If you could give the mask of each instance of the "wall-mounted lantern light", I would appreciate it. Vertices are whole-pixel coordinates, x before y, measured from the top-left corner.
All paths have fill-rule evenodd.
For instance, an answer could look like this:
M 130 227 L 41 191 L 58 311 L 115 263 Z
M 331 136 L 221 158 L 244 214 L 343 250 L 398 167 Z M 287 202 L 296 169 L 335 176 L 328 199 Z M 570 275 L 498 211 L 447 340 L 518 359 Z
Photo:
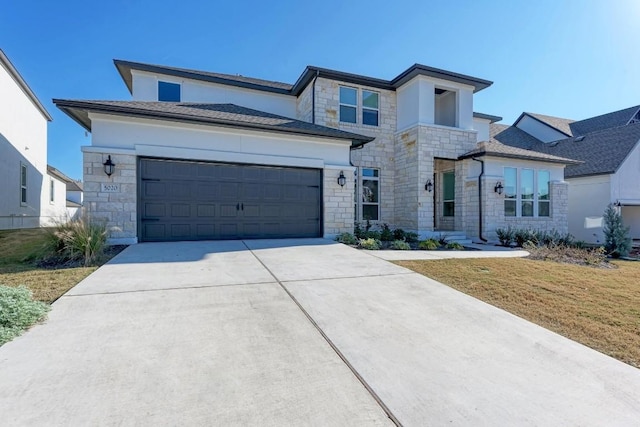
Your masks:
M 105 174 L 110 177 L 113 173 L 116 165 L 112 162 L 110 154 L 107 160 L 103 163 L 104 169 Z
M 614 205 L 616 207 L 620 208 L 622 205 L 620 201 L 618 199 Z
M 340 171 L 340 174 L 337 180 L 338 184 L 343 188 L 346 183 L 346 178 L 343 172 L 344 171 Z
M 425 185 L 425 189 L 427 192 L 431 192 L 433 189 L 433 185 L 431 180 L 429 179 L 428 179 Z
M 503 188 L 504 188 L 501 182 L 499 181 L 498 181 L 494 188 L 494 192 L 498 193 L 500 196 L 503 192 Z

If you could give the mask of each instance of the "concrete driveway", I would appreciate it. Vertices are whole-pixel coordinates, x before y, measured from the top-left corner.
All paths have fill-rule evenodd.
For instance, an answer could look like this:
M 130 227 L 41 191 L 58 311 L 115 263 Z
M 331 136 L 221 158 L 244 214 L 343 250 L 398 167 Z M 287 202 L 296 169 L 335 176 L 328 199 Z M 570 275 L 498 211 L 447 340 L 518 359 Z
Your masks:
M 140 244 L 129 248 L 56 302 L 47 322 L 0 348 L 0 412 L 3 425 L 398 425 L 636 425 L 640 415 L 640 371 L 424 277 L 360 251 L 322 239 L 309 240 Z

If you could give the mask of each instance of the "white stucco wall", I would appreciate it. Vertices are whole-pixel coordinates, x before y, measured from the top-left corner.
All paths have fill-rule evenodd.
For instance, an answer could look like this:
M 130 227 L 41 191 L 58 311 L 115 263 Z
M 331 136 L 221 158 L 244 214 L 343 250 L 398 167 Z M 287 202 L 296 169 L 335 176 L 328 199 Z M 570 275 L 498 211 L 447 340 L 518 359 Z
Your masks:
M 0 68 L 0 184 L 0 229 L 34 227 L 40 226 L 40 214 L 43 197 L 48 194 L 47 161 L 47 120 L 2 65 Z M 27 181 L 27 204 L 23 206 L 20 202 L 20 163 L 27 165 L 28 172 Z
M 611 177 L 611 198 L 612 202 L 619 201 L 622 203 L 629 203 L 640 204 L 640 142 L 629 154 L 617 171 Z
M 455 98 L 457 115 L 455 127 L 466 130 L 473 130 L 473 87 L 466 85 L 439 79 L 417 76 L 396 90 L 397 98 L 397 130 L 402 131 L 416 125 L 433 125 L 436 121 L 436 114 L 435 87 L 455 92 Z
M 51 175 L 47 175 L 43 183 L 43 189 L 41 203 L 41 213 L 40 226 L 51 226 L 62 222 L 66 222 L 68 214 L 66 207 L 66 183 Z M 51 202 L 50 193 L 50 184 L 52 180 L 54 184 L 54 200 Z
M 609 203 L 611 203 L 611 179 L 609 175 L 601 175 L 597 176 L 576 178 L 568 178 L 569 186 L 569 231 L 577 239 L 596 244 L 603 243 L 602 227 L 592 228 L 585 228 L 585 218 L 592 218 L 595 222 L 597 218 L 602 218 L 604 211 Z
M 490 121 L 488 120 L 477 118 L 473 118 L 473 129 L 477 131 L 478 138 L 478 142 L 483 141 L 490 141 Z
M 181 102 L 229 103 L 238 105 L 292 118 L 296 118 L 296 97 L 292 96 L 230 86 L 170 76 L 166 76 L 132 70 L 133 88 L 132 99 L 138 101 L 158 101 L 158 81 L 177 83 L 181 84 Z
M 525 115 L 515 126 L 543 142 L 550 142 L 566 138 L 568 137 L 560 132 L 530 117 Z

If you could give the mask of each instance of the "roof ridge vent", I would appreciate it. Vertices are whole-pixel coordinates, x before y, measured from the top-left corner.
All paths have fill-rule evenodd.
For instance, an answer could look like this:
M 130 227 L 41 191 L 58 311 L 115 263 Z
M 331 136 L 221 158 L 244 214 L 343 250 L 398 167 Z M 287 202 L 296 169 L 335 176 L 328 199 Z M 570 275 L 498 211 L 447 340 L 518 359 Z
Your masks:
M 578 136 L 578 137 L 574 139 L 574 142 L 579 142 L 584 140 L 585 138 L 585 137 L 583 134 L 582 136 Z

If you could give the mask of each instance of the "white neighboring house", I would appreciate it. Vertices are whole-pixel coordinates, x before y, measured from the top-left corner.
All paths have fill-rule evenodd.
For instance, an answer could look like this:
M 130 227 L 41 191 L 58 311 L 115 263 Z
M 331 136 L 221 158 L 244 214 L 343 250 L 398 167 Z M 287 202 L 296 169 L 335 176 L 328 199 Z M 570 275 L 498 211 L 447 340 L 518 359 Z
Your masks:
M 83 197 L 83 185 L 81 181 L 77 181 L 72 179 L 55 168 L 48 166 L 48 174 L 55 177 L 64 184 L 57 191 L 56 197 L 64 197 L 66 204 L 66 215 L 67 219 L 79 219 L 82 213 Z
M 568 166 L 565 171 L 565 178 L 569 185 L 569 232 L 578 239 L 591 243 L 600 243 L 604 241 L 602 222 L 603 213 L 608 204 L 617 205 L 625 224 L 631 228 L 631 236 L 635 241 L 640 240 L 640 105 L 578 121 L 531 113 L 523 113 L 512 126 L 492 125 L 492 138 L 508 145 L 538 152 L 580 160 L 580 164 Z
M 0 229 L 29 228 L 50 225 L 66 217 L 65 183 L 56 176 L 49 173 L 47 165 L 47 124 L 52 118 L 1 49 L 0 51 L 0 184 Z
M 567 231 L 567 187 L 563 169 L 574 160 L 490 142 L 490 124 L 502 118 L 473 112 L 473 94 L 490 86 L 491 81 L 416 64 L 389 80 L 308 66 L 293 85 L 241 76 L 116 60 L 115 65 L 131 94 L 132 101 L 53 100 L 57 106 L 92 134 L 91 145 L 83 147 L 84 165 L 85 214 L 108 223 L 110 244 L 148 241 L 304 237 L 331 237 L 342 232 L 353 232 L 355 222 L 368 222 L 416 232 L 423 236 L 443 234 L 455 239 L 496 240 L 495 228 L 509 226 Z M 115 168 L 106 173 L 105 163 L 115 163 Z

